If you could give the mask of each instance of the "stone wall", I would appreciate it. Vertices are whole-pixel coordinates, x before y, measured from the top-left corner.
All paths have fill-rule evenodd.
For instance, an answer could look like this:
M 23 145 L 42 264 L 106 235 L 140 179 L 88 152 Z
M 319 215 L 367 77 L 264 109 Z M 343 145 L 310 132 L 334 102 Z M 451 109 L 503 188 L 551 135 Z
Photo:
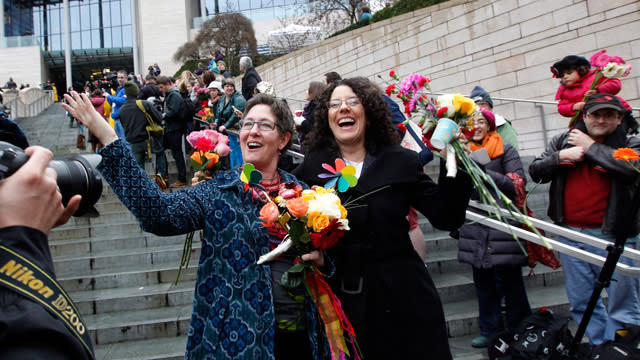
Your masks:
M 4 86 L 11 76 L 19 87 L 22 84 L 28 84 L 33 87 L 37 87 L 40 84 L 46 81 L 46 68 L 44 65 L 44 60 L 40 46 L 30 46 L 26 47 L 22 47 L 0 48 L 0 64 L 4 64 L 0 68 L 0 86 Z
M 324 41 L 279 58 L 257 68 L 263 79 L 274 83 L 278 96 L 287 97 L 293 109 L 302 108 L 308 82 L 322 79 L 323 74 L 329 71 L 336 71 L 344 77 L 365 76 L 384 86 L 377 75 L 381 73 L 385 79 L 389 70 L 394 69 L 402 77 L 415 72 L 431 77 L 433 92 L 456 92 L 468 95 L 475 85 L 481 85 L 495 97 L 553 101 L 558 85 L 557 79 L 552 79 L 549 68 L 556 61 L 567 55 L 574 54 L 589 57 L 598 50 L 606 48 L 610 54 L 621 56 L 633 65 L 632 75 L 622 80 L 623 88 L 620 94 L 636 108 L 640 107 L 640 2 L 633 0 L 586 1 L 572 0 L 466 0 L 454 0 L 389 19 Z M 519 134 L 519 141 L 522 155 L 535 155 L 543 150 L 544 143 L 541 110 L 544 112 L 546 135 L 550 136 L 565 129 L 569 119 L 558 116 L 555 105 L 536 106 L 531 103 L 494 100 L 495 110 L 512 121 Z
M 172 76 L 182 64 L 173 61 L 173 56 L 178 48 L 189 40 L 189 15 L 192 9 L 191 2 L 170 0 L 158 0 L 154 1 L 138 1 L 139 26 L 138 33 L 140 53 L 140 72 L 145 75 L 149 66 L 157 62 L 162 71 L 162 75 Z

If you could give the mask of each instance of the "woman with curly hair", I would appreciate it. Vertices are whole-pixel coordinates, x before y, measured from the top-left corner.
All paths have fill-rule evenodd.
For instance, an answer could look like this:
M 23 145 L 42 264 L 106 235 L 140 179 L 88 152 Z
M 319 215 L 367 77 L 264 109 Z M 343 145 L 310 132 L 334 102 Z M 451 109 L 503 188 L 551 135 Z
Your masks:
M 359 77 L 343 80 L 331 85 L 321 96 L 314 114 L 315 122 L 314 130 L 309 134 L 308 149 L 303 163 L 293 173 L 308 184 L 322 185 L 326 180 L 318 178 L 323 163 L 333 164 L 338 157 L 356 168 L 357 185 L 340 195 L 345 204 L 351 199 L 357 199 L 348 210 L 349 230 L 336 246 L 328 250 L 328 255 L 335 261 L 336 273 L 330 280 L 332 288 L 341 301 L 344 311 L 352 323 L 365 359 L 451 359 L 442 305 L 434 284 L 421 259 L 414 250 L 408 235 L 409 225 L 406 217 L 411 205 L 425 215 L 436 228 L 452 231 L 462 225 L 472 188 L 471 179 L 462 171 L 454 179 L 441 176 L 437 185 L 423 172 L 417 153 L 400 147 L 397 133 L 391 122 L 391 114 L 379 88 L 367 79 Z

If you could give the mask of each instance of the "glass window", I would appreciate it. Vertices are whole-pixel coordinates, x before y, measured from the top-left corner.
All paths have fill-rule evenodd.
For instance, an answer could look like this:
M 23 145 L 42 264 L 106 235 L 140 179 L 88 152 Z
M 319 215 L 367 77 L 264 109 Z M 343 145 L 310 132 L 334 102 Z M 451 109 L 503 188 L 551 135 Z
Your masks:
M 118 26 L 117 27 L 113 27 L 111 30 L 112 38 L 112 46 L 110 47 L 122 47 L 122 27 Z
M 131 10 L 130 12 L 131 7 L 130 0 L 123 0 L 121 4 L 122 25 L 128 25 L 132 24 L 131 17 Z
M 110 27 L 111 25 L 111 13 L 109 3 L 103 3 L 102 15 L 103 21 L 103 27 Z
M 82 49 L 88 49 L 92 48 L 91 36 L 91 32 L 89 31 L 83 31 L 81 32 L 82 42 Z
M 132 37 L 132 26 L 130 25 L 126 25 L 122 27 L 122 36 L 123 42 L 122 46 L 125 47 L 131 47 L 133 46 Z
M 239 10 L 241 11 L 250 9 L 251 4 L 251 0 L 239 0 Z
M 81 49 L 82 47 L 81 37 L 80 32 L 72 32 L 71 35 L 71 49 Z
M 91 30 L 91 44 L 92 44 L 91 48 L 100 48 L 100 31 L 98 30 Z
M 91 25 L 90 28 L 93 29 L 99 29 L 100 18 L 99 17 L 99 8 L 98 4 L 91 4 L 90 7 L 90 14 L 89 16 L 91 21 Z
M 112 26 L 118 26 L 122 24 L 122 16 L 121 11 L 120 2 L 112 2 L 110 8 Z
M 62 33 L 62 24 L 60 16 L 60 12 L 61 13 L 59 9 L 53 9 L 49 12 L 48 17 L 49 22 L 48 26 L 48 30 L 49 34 L 58 34 Z
M 80 20 L 81 30 L 84 31 L 89 30 L 91 27 L 92 19 L 90 11 L 91 10 L 90 5 L 82 5 L 80 8 L 80 14 L 81 22 Z
M 261 4 L 261 0 L 251 0 L 251 8 L 254 9 L 260 9 L 262 7 Z
M 49 50 L 63 50 L 63 47 L 61 41 L 61 35 L 57 34 L 53 35 L 52 34 L 49 38 L 50 45 Z
M 78 6 L 71 6 L 70 9 L 70 17 L 71 31 L 79 31 L 81 30 L 80 21 L 81 23 L 80 11 L 80 7 Z
M 104 32 L 104 48 L 109 48 L 113 47 L 111 33 L 110 29 L 105 29 Z

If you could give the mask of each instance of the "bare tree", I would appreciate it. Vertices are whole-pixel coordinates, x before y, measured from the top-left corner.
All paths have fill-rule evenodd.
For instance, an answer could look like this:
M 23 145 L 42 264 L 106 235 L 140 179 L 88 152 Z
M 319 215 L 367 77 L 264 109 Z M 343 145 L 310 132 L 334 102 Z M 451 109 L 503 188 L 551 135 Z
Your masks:
M 311 3 L 314 9 L 313 11 L 318 17 L 318 19 L 328 19 L 330 14 L 337 11 L 342 12 L 348 17 L 350 24 L 352 24 L 358 21 L 358 13 L 361 7 L 365 2 L 362 0 L 316 0 Z
M 312 21 L 309 17 L 301 16 L 288 16 L 290 17 L 279 18 L 281 29 L 269 33 L 269 46 L 272 52 L 277 53 L 286 53 L 294 51 L 308 45 L 312 44 L 321 39 L 323 33 L 321 27 L 312 25 Z
M 240 13 L 225 13 L 214 17 L 204 22 L 195 38 L 191 41 L 185 43 L 176 52 L 173 57 L 175 61 L 183 61 L 192 58 L 198 58 L 198 54 L 208 54 L 215 48 L 220 49 L 225 56 L 238 56 L 243 49 L 247 49 L 250 55 L 255 55 L 257 52 L 257 42 L 251 21 Z

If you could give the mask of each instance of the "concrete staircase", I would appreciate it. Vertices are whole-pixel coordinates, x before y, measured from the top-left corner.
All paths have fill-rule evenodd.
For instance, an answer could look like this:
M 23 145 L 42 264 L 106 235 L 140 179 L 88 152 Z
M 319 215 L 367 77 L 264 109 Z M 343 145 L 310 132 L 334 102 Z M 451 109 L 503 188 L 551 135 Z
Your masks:
M 95 346 L 97 359 L 183 359 L 193 299 L 195 272 L 198 261 L 200 243 L 197 234 L 194 240 L 189 268 L 183 272 L 179 284 L 173 285 L 183 246 L 184 236 L 161 237 L 142 232 L 133 216 L 120 202 L 110 188 L 106 185 L 97 207 L 102 216 L 95 218 L 74 218 L 67 224 L 51 231 L 50 244 L 58 279 L 76 303 L 86 322 Z M 426 219 L 421 218 L 420 223 L 425 235 L 428 254 L 426 264 L 436 284 L 443 302 L 452 349 L 455 358 L 459 360 L 486 359 L 486 350 L 473 349 L 470 345 L 471 338 L 479 335 L 477 320 L 477 304 L 470 266 L 457 262 L 457 242 L 444 232 L 433 230 Z M 74 148 L 76 129 L 69 129 L 67 120 L 55 105 L 40 116 L 19 122 L 33 144 L 41 144 L 52 149 L 58 158 L 63 159 L 79 151 Z M 547 306 L 565 314 L 568 308 L 561 269 L 554 271 L 538 264 L 534 276 L 526 276 L 525 281 L 532 308 Z M 531 201 L 534 208 L 544 208 L 545 188 L 539 188 Z M 175 164 L 170 163 L 170 172 L 175 174 Z M 147 172 L 152 173 L 151 165 L 147 163 Z M 529 268 L 525 268 L 522 275 L 527 275 Z

